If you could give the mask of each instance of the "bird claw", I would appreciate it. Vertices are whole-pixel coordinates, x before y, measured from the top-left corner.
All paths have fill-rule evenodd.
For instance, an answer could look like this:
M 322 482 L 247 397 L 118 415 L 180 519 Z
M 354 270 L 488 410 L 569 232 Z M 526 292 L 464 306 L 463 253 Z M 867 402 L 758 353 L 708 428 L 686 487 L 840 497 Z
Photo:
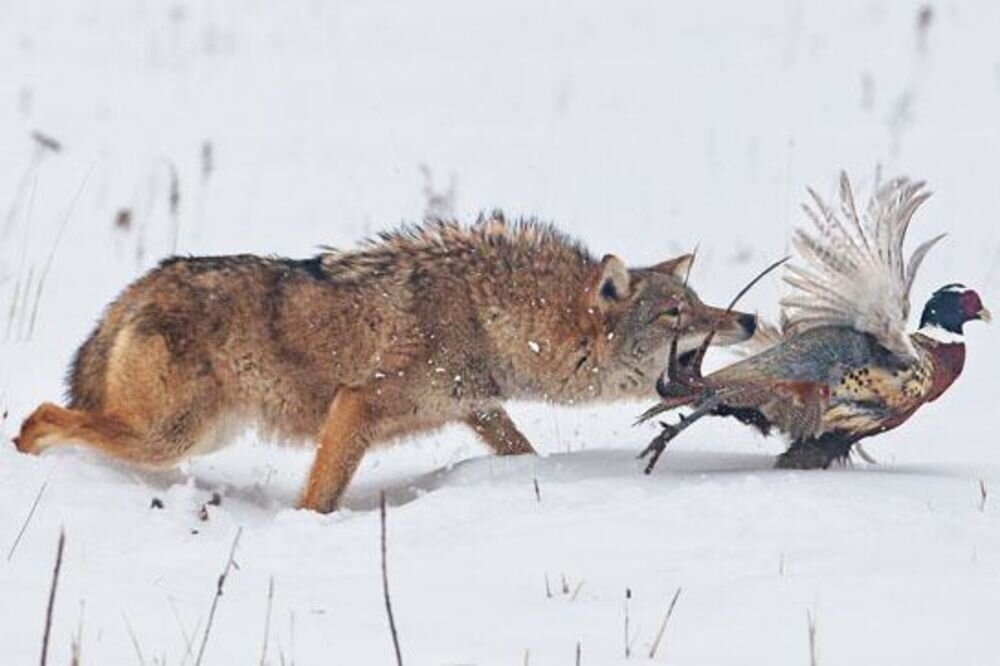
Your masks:
M 679 434 L 682 428 L 677 427 L 684 423 L 684 417 L 681 417 L 680 422 L 676 425 L 672 425 L 662 421 L 659 422 L 663 430 L 642 450 L 637 459 L 644 459 L 648 456 L 651 457 L 644 470 L 647 475 L 651 473 L 670 441 Z

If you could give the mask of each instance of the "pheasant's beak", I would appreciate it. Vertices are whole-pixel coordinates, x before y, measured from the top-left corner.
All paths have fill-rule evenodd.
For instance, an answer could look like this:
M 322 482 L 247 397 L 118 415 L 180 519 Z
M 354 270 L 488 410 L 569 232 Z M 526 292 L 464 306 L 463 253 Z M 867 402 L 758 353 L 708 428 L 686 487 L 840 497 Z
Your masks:
M 977 314 L 977 318 L 982 321 L 989 323 L 992 321 L 992 316 L 989 310 L 985 308 L 981 308 Z

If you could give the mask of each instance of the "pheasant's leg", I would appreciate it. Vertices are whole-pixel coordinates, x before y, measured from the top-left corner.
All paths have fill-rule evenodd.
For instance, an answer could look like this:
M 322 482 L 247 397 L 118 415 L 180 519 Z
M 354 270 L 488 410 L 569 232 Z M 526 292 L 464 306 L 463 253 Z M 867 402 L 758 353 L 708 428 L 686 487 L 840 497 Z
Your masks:
M 844 433 L 830 432 L 816 438 L 794 442 L 788 450 L 777 458 L 775 467 L 782 469 L 827 469 L 834 461 L 846 461 L 856 439 Z
M 719 400 L 711 396 L 699 405 L 689 415 L 681 417 L 678 423 L 674 425 L 662 423 L 663 431 L 653 439 L 647 447 L 638 455 L 639 459 L 651 454 L 650 460 L 644 470 L 644 474 L 650 474 L 657 463 L 659 458 L 665 450 L 668 443 L 688 427 L 701 418 L 711 413 L 718 406 Z

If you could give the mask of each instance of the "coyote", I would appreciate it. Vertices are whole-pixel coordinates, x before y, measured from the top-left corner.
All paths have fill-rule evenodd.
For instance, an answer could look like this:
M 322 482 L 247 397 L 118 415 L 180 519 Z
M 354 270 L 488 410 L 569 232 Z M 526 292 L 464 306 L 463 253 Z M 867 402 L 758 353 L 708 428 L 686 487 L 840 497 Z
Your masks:
M 630 269 L 614 254 L 597 261 L 584 247 L 548 225 L 532 221 L 508 222 L 496 213 L 467 227 L 451 222 L 429 222 L 382 234 L 355 251 L 329 250 L 311 259 L 297 260 L 249 255 L 169 258 L 131 285 L 109 306 L 94 331 L 77 353 L 69 375 L 68 408 L 43 403 L 23 424 L 15 443 L 20 452 L 37 453 L 55 444 L 83 444 L 135 465 L 162 467 L 223 446 L 242 429 L 254 425 L 265 438 L 315 442 L 316 454 L 299 506 L 321 512 L 332 512 L 366 450 L 375 445 L 456 422 L 466 423 L 497 455 L 527 454 L 535 451 L 502 407 L 510 399 L 538 399 L 565 404 L 653 397 L 655 380 L 665 366 L 672 331 L 680 331 L 680 351 L 692 350 L 712 327 L 719 345 L 748 340 L 756 328 L 755 316 L 707 307 L 686 284 L 690 254 L 648 268 Z

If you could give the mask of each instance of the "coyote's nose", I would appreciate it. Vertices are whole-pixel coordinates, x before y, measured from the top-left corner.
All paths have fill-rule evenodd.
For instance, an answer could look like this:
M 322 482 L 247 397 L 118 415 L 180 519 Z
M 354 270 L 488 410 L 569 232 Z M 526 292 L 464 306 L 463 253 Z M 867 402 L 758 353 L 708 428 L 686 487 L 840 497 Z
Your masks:
M 756 332 L 757 324 L 757 316 L 750 314 L 743 314 L 738 317 L 738 324 L 746 331 L 749 336 L 751 336 Z
M 667 386 L 662 374 L 658 379 L 655 386 L 657 392 L 660 397 L 664 398 L 668 397 Z

